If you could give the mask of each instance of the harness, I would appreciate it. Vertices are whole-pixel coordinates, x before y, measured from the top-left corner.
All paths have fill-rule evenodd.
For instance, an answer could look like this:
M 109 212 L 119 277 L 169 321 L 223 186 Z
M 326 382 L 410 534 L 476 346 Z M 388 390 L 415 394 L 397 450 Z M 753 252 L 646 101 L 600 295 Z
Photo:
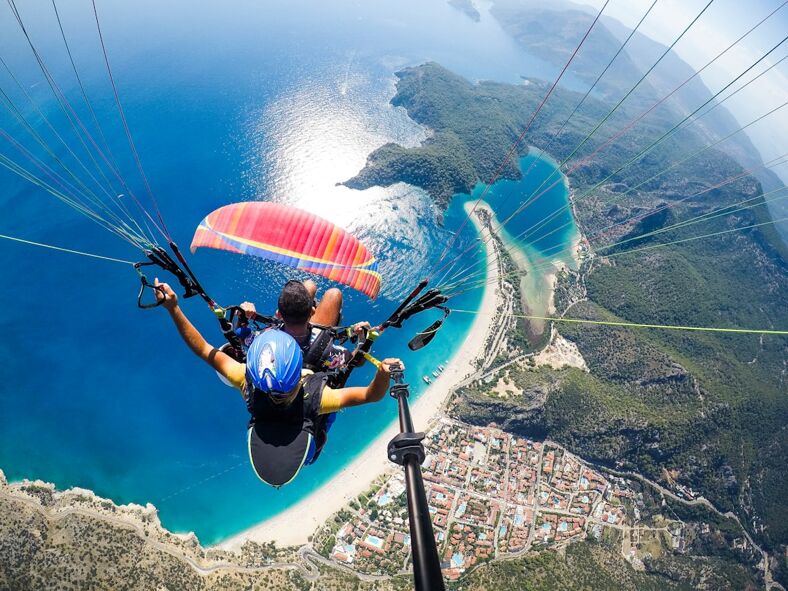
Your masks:
M 350 352 L 338 345 L 352 339 L 349 328 L 319 325 L 308 323 L 308 333 L 303 337 L 306 341 L 301 343 L 301 338 L 294 339 L 302 352 L 304 369 L 317 373 L 324 373 L 328 375 L 328 382 L 331 387 L 339 388 L 345 384 L 337 381 L 338 369 L 346 364 L 351 358 Z M 255 335 L 269 328 L 283 329 L 283 322 L 278 318 L 258 314 L 252 319 L 247 319 L 244 312 L 237 306 L 226 308 L 227 318 L 234 335 L 240 344 L 240 350 L 230 343 L 223 351 L 241 363 L 245 362 L 245 352 Z
M 325 359 L 337 336 L 330 329 L 309 324 L 305 344 L 296 339 L 303 356 L 303 367 L 315 373 L 325 371 L 326 368 Z M 316 335 L 313 334 L 316 329 L 318 331 Z
M 310 459 L 310 464 L 316 460 L 327 440 L 326 424 L 328 415 L 319 414 L 323 391 L 327 384 L 329 376 L 323 372 L 310 374 L 303 378 L 302 384 L 296 397 L 289 405 L 276 404 L 270 395 L 255 387 L 247 370 L 244 393 L 247 409 L 251 415 L 248 425 L 251 429 L 258 421 L 269 420 L 281 424 L 299 425 L 300 429 L 311 435 L 315 442 L 315 450 Z
M 390 327 L 401 328 L 404 321 L 425 310 L 438 309 L 443 311 L 443 317 L 415 335 L 407 345 L 414 351 L 426 346 L 433 338 L 451 311 L 444 305 L 449 298 L 437 289 L 424 290 L 428 283 L 426 279 L 420 282 L 385 321 L 373 329 L 365 331 L 362 337 L 357 339 L 351 327 L 338 327 L 310 325 L 310 330 L 321 329 L 302 349 L 304 367 L 315 372 L 305 378 L 294 401 L 287 405 L 276 405 L 268 394 L 254 388 L 253 382 L 247 372 L 244 395 L 251 418 L 249 424 L 250 443 L 252 431 L 257 431 L 256 425 L 267 421 L 290 426 L 294 431 L 306 433 L 314 445 L 300 461 L 293 478 L 303 464 L 315 462 L 327 440 L 327 433 L 336 413 L 323 415 L 319 413 L 323 390 L 327 384 L 334 388 L 343 388 L 351 372 L 366 359 L 377 366 L 379 362 L 370 353 L 373 343 L 381 333 Z M 205 301 L 218 320 L 221 330 L 228 342 L 223 351 L 241 363 L 246 361 L 244 341 L 252 333 L 274 327 L 281 328 L 281 319 L 258 314 L 252 319 L 247 319 L 245 312 L 238 306 L 222 307 L 209 297 L 192 271 L 175 243 L 170 241 L 169 246 L 175 256 L 175 260 L 161 247 L 155 246 L 145 252 L 148 260 L 134 265 L 141 282 L 137 305 L 142 308 L 158 307 L 165 300 L 159 299 L 150 303 L 143 303 L 145 288 L 163 293 L 163 288 L 150 283 L 142 270 L 145 266 L 157 266 L 173 274 L 184 289 L 185 299 L 197 295 Z M 336 343 L 341 344 L 349 341 L 357 343 L 355 350 L 340 361 L 336 359 L 325 363 L 329 349 Z M 250 460 L 253 451 L 250 444 Z

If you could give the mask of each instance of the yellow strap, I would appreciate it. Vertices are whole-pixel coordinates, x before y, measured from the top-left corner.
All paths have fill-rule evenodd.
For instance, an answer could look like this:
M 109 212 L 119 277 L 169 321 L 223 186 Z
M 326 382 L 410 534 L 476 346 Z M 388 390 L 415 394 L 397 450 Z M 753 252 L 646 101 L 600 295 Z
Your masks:
M 367 352 L 363 352 L 363 357 L 367 360 L 371 362 L 376 368 L 380 368 L 381 362 L 374 357 L 369 353 Z

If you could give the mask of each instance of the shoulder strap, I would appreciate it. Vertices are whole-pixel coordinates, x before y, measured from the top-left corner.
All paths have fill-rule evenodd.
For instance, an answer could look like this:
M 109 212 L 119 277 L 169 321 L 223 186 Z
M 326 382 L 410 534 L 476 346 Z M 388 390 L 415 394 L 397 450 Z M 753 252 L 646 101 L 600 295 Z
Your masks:
M 310 464 L 314 463 L 321 453 L 327 439 L 327 421 L 330 415 L 320 415 L 320 407 L 324 390 L 330 378 L 330 374 L 322 372 L 310 375 L 304 380 L 304 388 L 305 396 L 304 400 L 305 408 L 305 423 L 307 413 L 312 421 L 312 434 L 314 438 L 314 452 L 308 462 Z
M 333 343 L 334 337 L 331 330 L 327 329 L 321 329 L 319 333 L 312 340 L 308 347 L 304 352 L 304 367 L 313 371 L 318 372 L 323 369 L 323 360 L 325 352 Z
M 322 398 L 322 394 L 328 380 L 328 374 L 321 372 L 308 375 L 304 380 L 303 386 L 304 396 L 304 407 L 305 415 L 316 420 L 319 413 Z

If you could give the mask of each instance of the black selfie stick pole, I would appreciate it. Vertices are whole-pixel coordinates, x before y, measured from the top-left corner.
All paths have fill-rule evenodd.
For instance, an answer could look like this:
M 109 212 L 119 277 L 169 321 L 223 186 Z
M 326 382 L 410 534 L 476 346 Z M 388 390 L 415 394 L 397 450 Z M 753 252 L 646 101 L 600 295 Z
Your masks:
M 400 432 L 388 444 L 388 455 L 390 460 L 404 467 L 406 484 L 413 567 L 416 591 L 441 591 L 445 589 L 423 480 L 421 472 L 421 465 L 425 457 L 425 452 L 422 440 L 426 434 L 414 432 L 408 401 L 409 387 L 404 381 L 403 371 L 393 367 L 391 372 L 394 383 L 389 394 L 398 400 Z

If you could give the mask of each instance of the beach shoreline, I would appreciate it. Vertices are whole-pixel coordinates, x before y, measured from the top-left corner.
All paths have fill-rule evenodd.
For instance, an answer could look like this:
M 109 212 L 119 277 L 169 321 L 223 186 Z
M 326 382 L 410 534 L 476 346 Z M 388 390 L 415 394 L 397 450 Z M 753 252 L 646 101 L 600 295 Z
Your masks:
M 387 444 L 400 430 L 395 420 L 348 465 L 312 494 L 280 513 L 217 544 L 216 547 L 228 550 L 239 550 L 247 540 L 262 543 L 273 542 L 280 546 L 294 546 L 307 544 L 310 536 L 334 514 L 368 489 L 376 478 L 399 468 L 387 460 Z M 437 418 L 454 387 L 476 371 L 475 360 L 484 349 L 496 317 L 500 296 L 495 282 L 491 280 L 499 275 L 499 261 L 490 268 L 492 256 L 497 258 L 489 241 L 482 239 L 489 274 L 477 315 L 463 343 L 451 358 L 445 369 L 411 406 L 412 419 L 418 430 L 426 431 Z M 476 217 L 471 215 L 471 221 L 484 239 L 487 232 Z M 466 212 L 470 213 L 471 203 L 465 205 Z

